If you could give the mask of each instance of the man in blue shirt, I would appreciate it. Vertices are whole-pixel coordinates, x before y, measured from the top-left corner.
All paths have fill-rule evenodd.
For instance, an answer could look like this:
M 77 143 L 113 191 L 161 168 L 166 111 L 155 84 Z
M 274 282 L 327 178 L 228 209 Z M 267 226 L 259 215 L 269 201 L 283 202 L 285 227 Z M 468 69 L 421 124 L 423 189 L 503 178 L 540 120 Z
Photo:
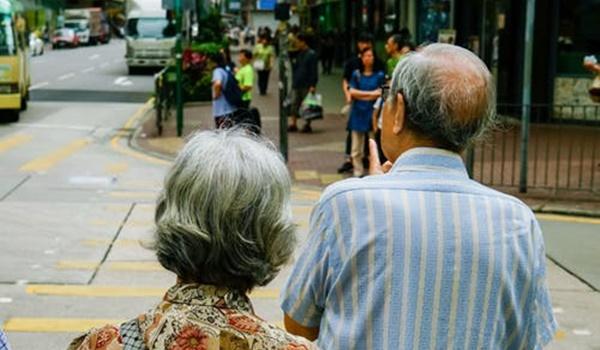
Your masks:
M 465 49 L 447 44 L 433 44 L 416 53 L 409 54 L 395 69 L 390 91 L 383 108 L 382 143 L 384 154 L 390 161 L 380 166 L 375 143 L 371 141 L 371 176 L 339 182 L 327 188 L 311 214 L 310 237 L 291 274 L 282 297 L 285 327 L 291 332 L 315 341 L 323 349 L 540 349 L 551 340 L 557 327 L 553 314 L 546 282 L 544 243 L 538 222 L 529 208 L 519 200 L 486 187 L 469 179 L 460 154 L 492 123 L 495 112 L 495 90 L 490 72 L 477 56 Z
M 0 350 L 8 350 L 12 349 L 10 347 L 6 336 L 2 330 L 0 330 Z
M 237 109 L 234 105 L 229 102 L 223 92 L 229 79 L 235 79 L 231 73 L 228 70 L 227 62 L 223 53 L 220 52 L 209 57 L 216 66 L 213 70 L 212 75 L 212 110 L 214 121 L 217 128 L 233 126 L 233 121 L 232 119 Z

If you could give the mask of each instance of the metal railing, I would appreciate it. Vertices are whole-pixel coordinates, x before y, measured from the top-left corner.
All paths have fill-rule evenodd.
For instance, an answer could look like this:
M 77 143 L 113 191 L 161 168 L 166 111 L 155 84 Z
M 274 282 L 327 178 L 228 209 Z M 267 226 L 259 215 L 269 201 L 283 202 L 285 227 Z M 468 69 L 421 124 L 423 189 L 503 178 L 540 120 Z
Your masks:
M 498 105 L 499 126 L 484 139 L 472 147 L 467 153 L 466 160 L 471 177 L 487 185 L 503 188 L 515 188 L 521 191 L 542 190 L 549 191 L 557 197 L 566 192 L 581 192 L 600 200 L 600 105 Z M 524 128 L 521 116 L 528 112 L 530 119 L 528 128 Z M 522 130 L 529 130 L 528 135 L 522 135 Z

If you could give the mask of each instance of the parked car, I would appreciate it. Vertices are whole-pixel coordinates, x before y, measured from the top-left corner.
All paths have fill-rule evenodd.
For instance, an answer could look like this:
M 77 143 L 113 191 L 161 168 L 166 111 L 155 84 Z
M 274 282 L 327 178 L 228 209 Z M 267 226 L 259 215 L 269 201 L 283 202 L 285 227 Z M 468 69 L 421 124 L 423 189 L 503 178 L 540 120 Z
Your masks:
M 52 46 L 54 49 L 64 47 L 69 47 L 73 48 L 78 47 L 80 43 L 80 39 L 73 29 L 65 28 L 60 28 L 54 32 L 52 39 Z
M 31 33 L 29 37 L 29 45 L 30 51 L 32 56 L 38 56 L 43 54 L 44 52 L 44 43 L 42 39 L 38 37 L 36 33 Z

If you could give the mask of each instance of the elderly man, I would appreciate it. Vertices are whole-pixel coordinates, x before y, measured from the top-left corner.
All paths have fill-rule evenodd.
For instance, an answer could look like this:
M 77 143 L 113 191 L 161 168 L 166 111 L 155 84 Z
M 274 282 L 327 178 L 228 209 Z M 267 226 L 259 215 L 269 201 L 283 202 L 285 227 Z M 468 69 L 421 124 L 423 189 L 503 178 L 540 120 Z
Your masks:
M 530 349 L 539 348 L 551 340 L 556 328 L 546 284 L 544 244 L 538 223 L 529 208 L 517 199 L 485 187 L 469 179 L 459 154 L 492 122 L 495 109 L 494 87 L 489 71 L 477 57 L 465 49 L 445 44 L 433 44 L 401 61 L 395 70 L 390 93 L 384 106 L 382 143 L 384 152 L 390 162 L 382 167 L 377 164 L 375 145 L 371 140 L 372 176 L 340 182 L 327 189 L 314 209 L 311 218 L 311 234 L 305 249 L 300 255 L 285 289 L 282 303 L 287 331 L 316 340 L 320 348 L 331 349 Z

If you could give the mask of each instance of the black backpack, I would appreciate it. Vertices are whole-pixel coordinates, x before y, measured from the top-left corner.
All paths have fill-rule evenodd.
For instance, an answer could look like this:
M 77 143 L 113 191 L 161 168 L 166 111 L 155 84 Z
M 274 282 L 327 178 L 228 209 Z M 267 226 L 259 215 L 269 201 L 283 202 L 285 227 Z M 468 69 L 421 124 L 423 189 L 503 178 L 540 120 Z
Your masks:
M 235 77 L 231 71 L 223 68 L 218 68 L 224 70 L 226 74 L 226 80 L 224 85 L 222 88 L 222 93 L 229 104 L 237 108 L 241 107 L 243 103 L 242 98 L 242 92 Z

